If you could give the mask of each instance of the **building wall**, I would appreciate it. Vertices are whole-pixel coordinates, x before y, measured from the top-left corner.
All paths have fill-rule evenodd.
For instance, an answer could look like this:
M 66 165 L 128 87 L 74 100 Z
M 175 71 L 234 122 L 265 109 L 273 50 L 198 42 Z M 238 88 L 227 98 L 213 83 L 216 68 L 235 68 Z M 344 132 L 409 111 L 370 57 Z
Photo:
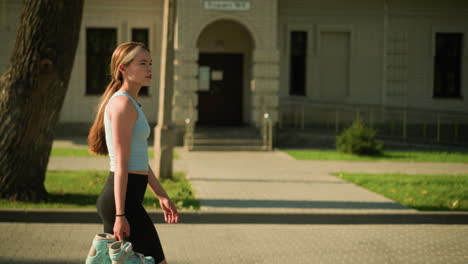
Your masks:
M 86 27 L 111 27 L 117 29 L 117 45 L 131 40 L 131 28 L 136 27 L 149 28 L 149 43 L 153 61 L 153 80 L 149 92 L 149 96 L 141 96 L 139 99 L 150 122 L 155 123 L 157 116 L 158 98 L 159 92 L 158 88 L 159 82 L 161 27 L 161 17 L 162 8 L 161 1 L 145 0 L 128 1 L 120 0 L 94 0 L 85 2 L 82 23 L 76 55 L 69 85 L 59 121 L 61 123 L 91 123 L 94 119 L 96 108 L 100 95 L 86 95 Z M 9 62 L 9 57 L 15 41 L 16 31 L 22 9 L 21 1 L 9 0 L 6 4 L 7 24 L 0 27 L 1 42 L 0 55 L 0 69 L 5 70 Z M 107 69 L 110 65 L 101 65 Z
M 365 0 L 353 1 L 320 1 L 287 0 L 289 1 L 280 1 L 279 10 L 279 20 L 278 31 L 281 54 L 281 77 L 280 94 L 281 98 L 296 97 L 300 100 L 311 100 L 315 102 L 377 104 L 381 104 L 382 78 L 382 49 L 383 45 L 382 22 L 382 9 L 378 2 Z M 290 31 L 307 31 L 306 96 L 289 96 L 290 36 Z M 337 84 L 338 79 L 347 78 L 347 91 L 339 92 L 328 91 L 324 86 L 328 84 Z M 329 63 L 333 59 L 338 60 L 335 51 L 343 51 L 348 56 L 347 60 L 342 61 L 338 76 L 334 76 L 336 68 L 329 66 L 338 66 L 339 62 Z M 345 70 L 348 71 L 348 76 L 343 75 Z
M 69 88 L 62 112 L 61 121 L 70 122 L 92 122 L 99 96 L 85 94 L 86 88 L 86 27 L 112 27 L 117 28 L 117 44 L 131 41 L 131 28 L 136 27 L 140 27 L 149 28 L 149 47 L 152 53 L 153 67 L 153 80 L 150 88 L 148 97 L 140 96 L 139 100 L 143 106 L 147 119 L 151 122 L 155 122 L 157 115 L 158 99 L 159 71 L 161 31 L 161 16 L 162 8 L 160 1 L 144 0 L 132 1 L 132 2 L 121 0 L 117 1 L 112 0 L 86 1 L 85 2 L 80 38 Z M 102 65 L 102 67 L 109 67 L 109 65 Z
M 253 121 L 261 116 L 265 103 L 270 111 L 277 109 L 279 101 L 283 103 L 292 100 L 335 106 L 345 105 L 406 107 L 438 111 L 454 111 L 468 114 L 468 55 L 468 2 L 457 0 L 349 0 L 250 0 L 251 7 L 250 11 L 233 11 L 207 10 L 203 8 L 204 0 L 179 0 L 176 35 L 174 108 L 173 113 L 174 120 L 182 124 L 188 111 L 187 98 L 191 99 L 195 105 L 192 110 L 196 109 L 198 39 L 203 30 L 213 22 L 225 20 L 236 21 L 249 32 L 253 43 L 250 65 L 245 65 L 250 75 L 245 87 L 250 90 L 244 101 L 245 119 Z M 156 121 L 158 108 L 161 28 L 162 22 L 162 0 L 136 0 L 131 2 L 122 0 L 88 0 L 85 4 L 80 38 L 70 83 L 59 122 L 91 123 L 99 97 L 86 95 L 85 56 L 85 33 L 87 27 L 114 27 L 118 29 L 118 43 L 129 41 L 131 27 L 148 27 L 150 31 L 150 47 L 153 58 L 153 84 L 150 90 L 150 96 L 140 98 L 150 123 Z M 433 75 L 434 37 L 436 32 L 464 32 L 462 87 L 463 99 L 433 99 Z M 308 32 L 306 97 L 289 96 L 289 49 L 290 33 L 294 29 Z M 21 1 L 7 0 L 5 4 L 5 17 L 0 20 L 0 71 L 6 70 L 14 43 L 22 5 Z M 339 65 L 340 58 L 330 56 L 338 51 L 343 51 L 341 69 L 337 74 L 341 79 L 333 80 L 333 57 Z M 345 90 L 327 90 L 335 84 L 343 86 Z M 338 81 L 348 78 L 346 84 Z
M 5 10 L 1 13 L 6 16 L 0 19 L 0 74 L 7 70 L 8 65 L 9 67 L 11 53 L 15 44 L 17 28 L 19 24 L 20 15 L 23 6 L 21 1 L 16 1 L 10 0 L 5 3 Z M 4 7 L 0 7 L 1 10 Z
M 405 107 L 437 111 L 449 111 L 468 112 L 468 104 L 465 99 L 436 99 L 432 98 L 433 90 L 434 42 L 436 32 L 462 32 L 466 40 L 468 33 L 468 2 L 455 0 L 445 1 L 434 0 L 426 1 L 381 0 L 377 1 L 363 0 L 350 1 L 332 0 L 318 0 L 314 1 L 300 0 L 284 0 L 279 2 L 278 42 L 281 53 L 281 61 L 280 94 L 282 103 L 290 101 L 337 106 L 343 105 Z M 324 92 L 327 83 L 322 80 L 335 74 L 328 64 L 327 48 L 322 47 L 332 35 L 337 33 L 342 36 L 349 34 L 349 84 L 347 93 Z M 306 79 L 306 96 L 289 96 L 290 31 L 307 31 L 308 37 Z M 464 53 L 462 65 L 462 94 L 467 96 L 468 60 L 467 53 L 468 43 L 464 41 Z M 336 78 L 342 78 L 343 69 L 337 69 Z
M 466 98 L 468 93 L 468 41 L 468 1 L 411 1 L 391 0 L 388 5 L 387 66 L 392 67 L 392 59 L 394 65 L 403 63 L 407 70 L 399 72 L 387 71 L 387 80 L 394 78 L 401 79 L 405 85 L 401 87 L 393 87 L 387 82 L 386 93 L 386 104 L 403 107 L 407 106 L 412 108 L 429 109 L 437 111 L 455 111 L 468 112 L 468 102 Z M 436 32 L 455 32 L 464 34 L 463 46 L 461 92 L 465 99 L 447 99 L 433 98 L 433 83 L 435 47 L 435 36 Z M 400 58 L 394 58 L 389 54 L 392 49 L 404 52 Z M 393 74 L 399 74 L 399 77 L 391 76 Z M 399 59 L 401 62 L 394 62 Z

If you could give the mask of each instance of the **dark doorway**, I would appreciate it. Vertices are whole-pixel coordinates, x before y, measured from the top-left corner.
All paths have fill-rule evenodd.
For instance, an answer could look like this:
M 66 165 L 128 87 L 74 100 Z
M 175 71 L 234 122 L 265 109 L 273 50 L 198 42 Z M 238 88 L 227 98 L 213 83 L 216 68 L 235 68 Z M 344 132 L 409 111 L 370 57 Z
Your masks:
M 208 86 L 198 91 L 198 125 L 216 126 L 235 125 L 242 125 L 243 69 L 243 54 L 201 53 L 198 60 L 199 67 L 204 67 L 209 77 Z

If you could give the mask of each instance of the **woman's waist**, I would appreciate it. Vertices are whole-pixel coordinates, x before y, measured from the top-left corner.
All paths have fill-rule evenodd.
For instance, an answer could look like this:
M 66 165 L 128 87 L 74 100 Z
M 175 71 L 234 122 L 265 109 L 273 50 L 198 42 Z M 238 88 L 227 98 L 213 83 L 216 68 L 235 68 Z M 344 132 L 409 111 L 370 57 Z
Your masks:
M 129 170 L 128 172 L 129 176 L 131 175 L 135 175 L 135 174 L 139 176 L 148 176 L 149 172 L 148 170 L 140 170 L 142 171 L 136 170 Z
M 127 176 L 127 185 L 137 187 L 135 186 L 140 186 L 141 188 L 145 187 L 148 183 L 148 171 L 128 171 Z M 115 181 L 115 171 L 110 170 L 108 178 L 107 183 L 113 185 L 114 185 Z

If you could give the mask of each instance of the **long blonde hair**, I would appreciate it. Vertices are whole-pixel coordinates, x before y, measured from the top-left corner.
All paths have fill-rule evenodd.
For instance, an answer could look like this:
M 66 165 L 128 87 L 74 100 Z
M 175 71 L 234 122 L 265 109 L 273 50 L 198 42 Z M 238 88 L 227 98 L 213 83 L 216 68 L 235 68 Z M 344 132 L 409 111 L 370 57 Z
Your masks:
M 119 90 L 123 82 L 123 78 L 122 74 L 119 70 L 119 65 L 126 65 L 130 64 L 140 50 L 143 49 L 149 51 L 149 50 L 143 43 L 135 42 L 128 42 L 119 45 L 114 51 L 111 58 L 110 69 L 111 76 L 112 78 L 101 97 L 96 110 L 96 117 L 88 135 L 88 149 L 91 154 L 98 155 L 107 155 L 108 153 L 105 136 L 104 121 L 104 116 L 105 108 L 111 97 L 115 92 Z

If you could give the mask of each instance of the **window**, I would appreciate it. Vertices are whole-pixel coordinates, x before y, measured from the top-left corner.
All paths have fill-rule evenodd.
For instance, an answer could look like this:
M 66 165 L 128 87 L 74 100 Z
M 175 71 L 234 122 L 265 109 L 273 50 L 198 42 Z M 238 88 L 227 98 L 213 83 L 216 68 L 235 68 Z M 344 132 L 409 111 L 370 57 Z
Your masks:
M 148 29 L 140 28 L 133 28 L 131 34 L 132 32 L 132 41 L 136 42 L 140 42 L 144 44 L 149 50 L 149 36 Z M 143 86 L 140 91 L 139 94 L 140 95 L 148 96 L 149 94 L 149 87 L 145 86 Z
M 303 31 L 292 31 L 290 38 L 290 95 L 306 95 L 305 89 L 306 83 L 306 64 L 307 36 L 307 32 Z
M 117 40 L 117 29 L 113 28 L 87 28 L 86 35 L 86 95 L 101 95 L 110 81 L 111 76 L 110 71 L 110 62 L 113 51 L 116 47 Z
M 148 30 L 148 29 L 137 28 L 133 28 L 132 31 L 132 41 L 136 42 L 140 42 L 144 44 L 145 44 L 145 46 L 149 48 L 148 35 L 149 35 Z
M 459 33 L 436 33 L 435 46 L 436 53 L 434 60 L 434 98 L 461 98 L 461 67 L 462 45 L 463 34 Z

